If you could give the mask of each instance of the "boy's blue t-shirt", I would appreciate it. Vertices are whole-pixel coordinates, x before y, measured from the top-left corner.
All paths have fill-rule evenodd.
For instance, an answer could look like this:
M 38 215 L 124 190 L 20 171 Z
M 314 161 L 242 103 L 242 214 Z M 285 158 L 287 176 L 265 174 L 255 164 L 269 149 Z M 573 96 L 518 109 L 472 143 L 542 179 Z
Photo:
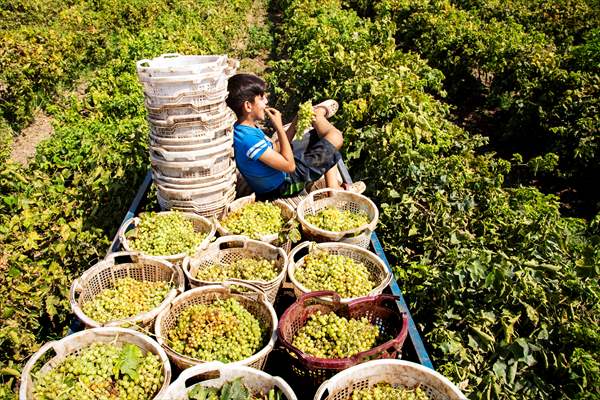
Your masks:
M 257 193 L 265 193 L 274 190 L 284 182 L 286 174 L 265 164 L 257 159 L 269 148 L 273 148 L 273 144 L 267 138 L 260 128 L 234 123 L 234 143 L 235 159 L 237 167 L 253 190 Z

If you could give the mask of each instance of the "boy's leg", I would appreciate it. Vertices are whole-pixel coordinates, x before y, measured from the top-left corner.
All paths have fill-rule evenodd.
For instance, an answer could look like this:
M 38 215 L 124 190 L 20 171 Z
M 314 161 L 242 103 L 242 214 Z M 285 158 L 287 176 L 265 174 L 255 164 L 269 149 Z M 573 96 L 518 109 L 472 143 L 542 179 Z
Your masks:
M 342 133 L 325 118 L 326 110 L 319 107 L 315 111 L 315 121 L 312 123 L 315 130 L 320 137 L 329 141 L 338 150 L 340 149 L 343 143 L 343 138 Z M 342 189 L 338 178 L 339 172 L 336 165 L 325 173 L 326 186 L 333 189 Z

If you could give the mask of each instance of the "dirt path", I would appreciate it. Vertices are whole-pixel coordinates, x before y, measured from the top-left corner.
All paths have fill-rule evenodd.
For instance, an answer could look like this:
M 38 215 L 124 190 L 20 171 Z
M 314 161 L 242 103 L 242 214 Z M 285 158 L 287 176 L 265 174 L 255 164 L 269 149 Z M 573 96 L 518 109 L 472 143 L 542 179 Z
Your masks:
M 35 154 L 37 145 L 42 141 L 50 137 L 53 133 L 52 118 L 45 114 L 42 110 L 35 111 L 33 123 L 22 130 L 19 136 L 15 138 L 12 145 L 11 158 L 14 161 L 22 164 L 27 165 L 29 161 Z

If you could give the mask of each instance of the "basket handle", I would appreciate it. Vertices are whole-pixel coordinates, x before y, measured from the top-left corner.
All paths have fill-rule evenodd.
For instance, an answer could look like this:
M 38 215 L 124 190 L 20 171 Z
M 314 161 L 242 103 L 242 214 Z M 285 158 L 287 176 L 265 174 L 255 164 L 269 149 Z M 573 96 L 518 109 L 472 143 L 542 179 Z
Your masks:
M 289 254 L 288 258 L 291 263 L 295 263 L 297 262 L 296 257 L 297 253 L 298 253 L 303 249 L 310 246 L 312 242 L 308 241 L 305 241 L 293 248 Z
M 134 217 L 127 220 L 120 226 L 118 231 L 117 233 L 117 237 L 118 237 L 122 247 L 124 247 L 124 243 L 127 243 L 127 239 L 125 235 L 128 229 L 132 224 L 135 228 L 140 222 L 140 218 L 138 217 Z
M 221 245 L 226 244 L 238 245 L 237 246 L 245 249 L 248 245 L 248 237 L 241 235 L 227 235 L 229 236 L 224 236 L 217 239 L 213 244 L 216 248 L 217 246 L 219 250 L 222 250 Z
M 225 364 L 218 361 L 211 361 L 213 362 L 202 363 L 186 369 L 180 373 L 179 377 L 169 386 L 169 393 L 166 393 L 164 398 L 165 400 L 174 398 L 178 395 L 186 394 L 187 390 L 187 381 L 192 378 L 200 374 L 204 374 L 214 372 L 220 372 L 220 370 Z
M 225 287 L 229 290 L 231 290 L 231 286 L 241 286 L 251 290 L 257 294 L 259 300 L 263 302 L 268 302 L 265 292 L 257 286 L 246 281 L 241 280 L 233 278 L 230 278 L 220 284 Z
M 76 295 L 82 291 L 83 289 L 80 282 L 79 278 L 78 278 L 73 281 L 69 293 L 69 299 L 72 311 L 79 307 L 76 300 Z
M 337 305 L 341 304 L 341 297 L 337 292 L 333 291 L 321 290 L 323 291 L 318 291 L 306 293 L 302 294 L 298 300 L 296 301 L 303 303 L 312 298 L 319 297 L 325 297 L 329 296 L 332 297 L 333 302 Z

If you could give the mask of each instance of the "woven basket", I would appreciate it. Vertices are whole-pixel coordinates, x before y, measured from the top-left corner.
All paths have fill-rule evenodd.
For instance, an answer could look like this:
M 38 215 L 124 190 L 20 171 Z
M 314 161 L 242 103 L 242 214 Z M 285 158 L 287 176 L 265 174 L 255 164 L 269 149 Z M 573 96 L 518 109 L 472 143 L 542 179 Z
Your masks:
M 212 222 L 206 218 L 192 213 L 180 212 L 183 217 L 192 221 L 195 232 L 203 232 L 207 234 L 203 241 L 196 247 L 196 252 L 206 248 L 215 234 L 215 228 Z M 135 228 L 140 222 L 140 218 L 134 217 L 125 221 L 118 231 L 118 236 L 123 248 L 127 251 L 136 251 L 136 249 L 132 249 L 126 235 L 127 232 Z M 184 253 L 177 253 L 179 254 L 165 255 L 149 255 L 152 257 L 174 262 L 181 261 L 188 254 Z M 170 211 L 164 211 L 160 214 L 173 213 Z
M 412 388 L 419 386 L 428 396 L 432 400 L 466 400 L 466 396 L 453 384 L 445 377 L 433 370 L 416 363 L 400 360 L 374 360 L 350 368 L 337 374 L 320 386 L 313 400 L 349 400 L 353 391 L 368 388 L 383 382 L 399 387 Z
M 184 275 L 180 268 L 166 261 L 151 257 L 146 257 L 134 252 L 119 252 L 109 254 L 106 258 L 84 272 L 79 278 L 74 280 L 70 289 L 70 302 L 72 310 L 81 321 L 88 327 L 96 328 L 103 326 L 141 327 L 145 328 L 151 325 L 157 315 L 179 294 L 185 290 L 185 280 Z M 127 277 L 146 282 L 170 282 L 174 287 L 170 290 L 161 304 L 153 309 L 126 319 L 109 321 L 103 324 L 92 319 L 83 312 L 83 306 L 86 302 L 91 301 L 102 291 L 114 287 L 116 280 Z M 127 258 L 126 262 L 117 263 L 117 258 Z
M 215 225 L 217 230 L 221 236 L 233 235 L 233 233 L 229 231 L 223 226 L 220 224 L 220 220 L 224 219 L 228 214 L 241 208 L 248 204 L 256 202 L 255 194 L 254 193 L 248 196 L 239 198 L 229 204 L 224 213 L 223 217 L 216 221 Z M 276 200 L 271 203 L 280 208 L 285 223 L 292 223 L 296 215 L 293 209 L 283 201 Z M 279 239 L 278 234 L 263 235 L 259 240 L 271 244 L 276 244 Z M 278 246 L 283 248 L 287 254 L 291 249 L 291 241 L 286 241 L 288 242 Z
M 204 361 L 186 356 L 171 349 L 166 340 L 168 332 L 176 325 L 178 316 L 188 307 L 199 304 L 210 304 L 219 299 L 225 299 L 233 297 L 241 303 L 267 330 L 269 339 L 267 344 L 260 350 L 250 357 L 230 364 L 249 366 L 258 369 L 262 369 L 270 352 L 273 348 L 277 337 L 276 332 L 278 321 L 274 308 L 267 300 L 265 294 L 257 288 L 244 282 L 233 279 L 220 285 L 203 286 L 189 290 L 180 295 L 165 309 L 157 317 L 155 323 L 155 332 L 158 342 L 162 345 L 170 359 L 178 368 L 185 369 L 205 362 Z M 241 293 L 231 292 L 229 285 L 241 286 L 251 290 L 249 292 Z
M 363 195 L 347 191 L 326 188 L 311 192 L 306 198 L 299 203 L 296 212 L 304 234 L 308 239 L 320 242 L 342 242 L 357 245 L 365 248 L 369 247 L 372 232 L 374 231 L 378 222 L 379 212 L 376 206 L 370 199 Z M 317 214 L 320 210 L 331 206 L 343 211 L 347 210 L 353 212 L 363 211 L 369 216 L 369 223 L 354 229 L 338 232 L 328 231 L 317 227 L 306 220 L 306 216 Z
M 399 357 L 408 332 L 408 318 L 406 314 L 400 312 L 396 303 L 397 298 L 390 295 L 381 295 L 361 298 L 345 304 L 341 302 L 338 294 L 331 291 L 320 291 L 303 295 L 285 311 L 281 318 L 277 333 L 281 344 L 288 353 L 292 372 L 298 380 L 298 384 L 315 389 L 325 380 L 343 370 L 371 359 Z M 394 338 L 370 350 L 358 353 L 351 357 L 338 359 L 327 359 L 310 356 L 292 345 L 292 341 L 299 329 L 305 325 L 309 317 L 318 311 L 325 313 L 334 312 L 338 315 L 348 318 L 367 318 L 370 323 L 378 326 L 382 334 Z M 330 301 L 321 300 L 324 296 L 332 297 Z
M 244 236 L 225 236 L 218 239 L 205 250 L 194 257 L 185 257 L 182 268 L 189 282 L 191 287 L 197 287 L 209 285 L 213 285 L 221 282 L 215 282 L 203 281 L 195 278 L 199 270 L 217 264 L 223 263 L 228 264 L 243 258 L 265 259 L 271 261 L 276 261 L 275 266 L 279 271 L 276 278 L 268 282 L 260 281 L 245 281 L 259 288 L 264 291 L 270 303 L 274 303 L 278 291 L 287 273 L 288 258 L 284 250 L 264 242 L 250 239 Z
M 147 336 L 133 330 L 114 327 L 105 327 L 86 330 L 68 336 L 58 341 L 49 342 L 44 345 L 29 359 L 22 372 L 19 394 L 19 400 L 34 400 L 33 393 L 34 386 L 32 374 L 33 369 L 39 361 L 51 356 L 52 351 L 55 355 L 42 365 L 40 371 L 47 372 L 65 359 L 69 355 L 76 353 L 94 343 L 134 344 L 141 348 L 144 353 L 150 352 L 160 357 L 163 370 L 163 385 L 153 398 L 159 398 L 167 390 L 171 377 L 171 368 L 167 356 L 162 348 L 153 340 Z
M 314 242 L 303 242 L 297 246 L 290 252 L 289 257 L 288 275 L 293 286 L 296 297 L 300 297 L 302 294 L 311 292 L 311 290 L 304 286 L 296 279 L 295 274 L 296 269 L 300 268 L 304 263 L 305 254 L 300 257 L 304 249 L 311 251 L 311 245 L 330 254 L 339 255 L 343 255 L 363 264 L 369 270 L 371 277 L 371 281 L 379 283 L 366 295 L 371 296 L 381 294 L 389 284 L 392 278 L 392 274 L 388 269 L 383 261 L 375 254 L 361 247 L 349 244 L 336 242 L 315 244 Z M 342 302 L 347 303 L 357 298 L 343 298 Z
M 188 394 L 194 386 L 199 385 L 206 387 L 222 387 L 225 383 L 241 377 L 243 382 L 252 392 L 261 392 L 265 393 L 276 386 L 285 396 L 285 400 L 298 400 L 293 390 L 282 378 L 270 375 L 262 371 L 241 365 L 225 364 L 218 362 L 210 362 L 194 366 L 183 371 L 176 380 L 170 385 L 165 393 L 159 400 L 188 400 Z M 197 382 L 187 387 L 188 381 Z

